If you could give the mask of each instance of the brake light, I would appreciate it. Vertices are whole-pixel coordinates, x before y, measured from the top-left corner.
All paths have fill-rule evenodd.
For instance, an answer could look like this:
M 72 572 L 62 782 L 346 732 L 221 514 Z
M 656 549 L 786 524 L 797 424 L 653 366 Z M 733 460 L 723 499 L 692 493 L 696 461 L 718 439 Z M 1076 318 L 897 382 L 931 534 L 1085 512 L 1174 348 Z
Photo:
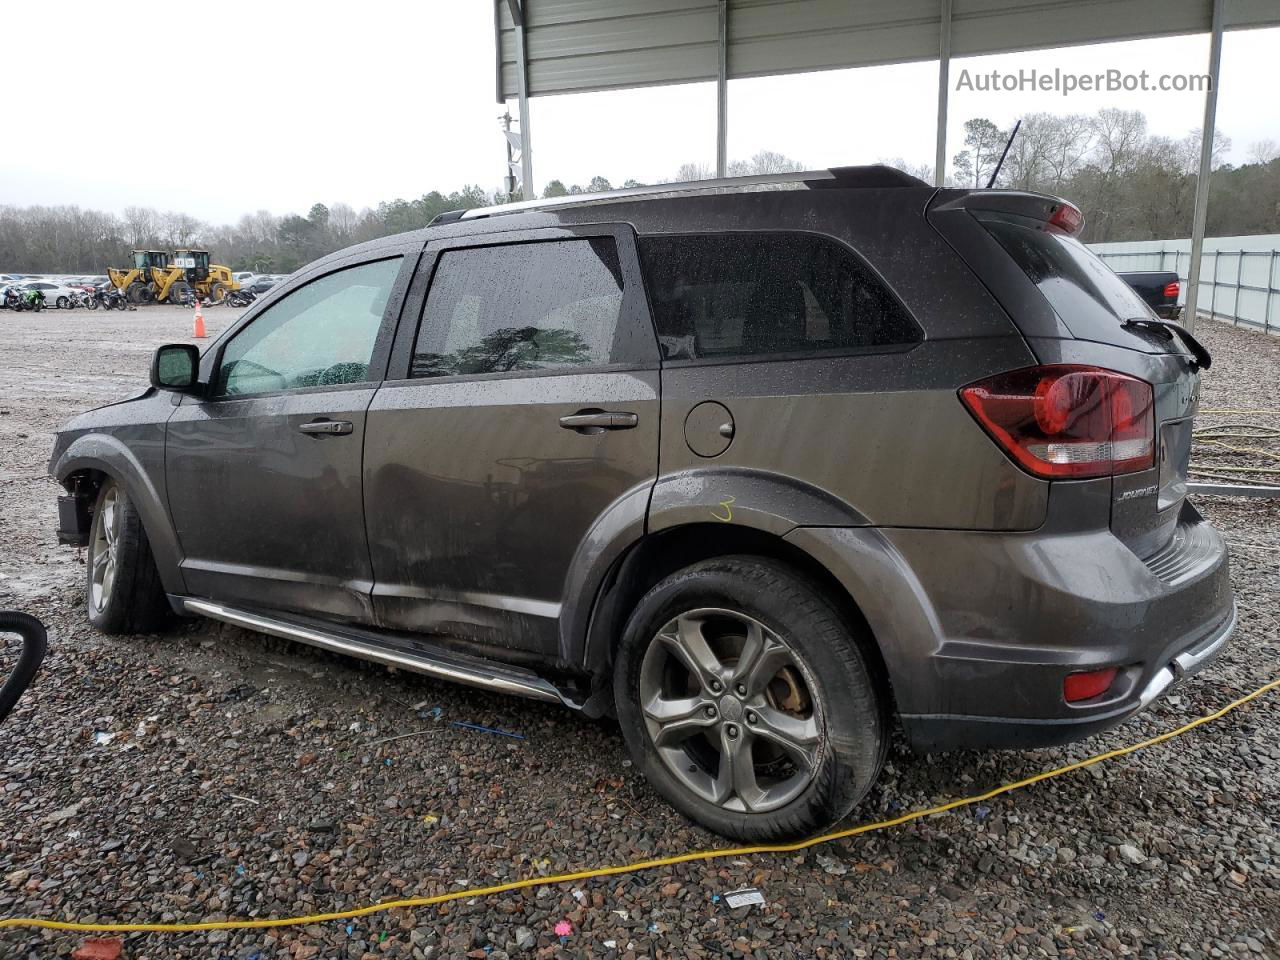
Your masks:
M 1180 292 L 1180 282 L 1176 280 L 1167 284 L 1163 289 L 1163 296 L 1167 299 L 1177 299 Z
M 1091 699 L 1104 693 L 1109 690 L 1118 672 L 1118 668 L 1111 667 L 1098 670 L 1068 674 L 1064 680 L 1064 699 L 1068 702 L 1076 702 Z
M 1079 231 L 1083 225 L 1084 220 L 1082 212 L 1071 204 L 1063 202 L 1056 208 L 1047 221 L 1047 226 L 1057 228 L 1069 234 L 1073 234 Z
M 961 400 L 983 428 L 1012 459 L 1031 474 L 1047 479 L 1086 479 L 1150 469 L 1154 463 L 1153 387 L 1144 381 L 1113 371 L 1084 365 L 1046 365 L 999 374 L 960 389 Z

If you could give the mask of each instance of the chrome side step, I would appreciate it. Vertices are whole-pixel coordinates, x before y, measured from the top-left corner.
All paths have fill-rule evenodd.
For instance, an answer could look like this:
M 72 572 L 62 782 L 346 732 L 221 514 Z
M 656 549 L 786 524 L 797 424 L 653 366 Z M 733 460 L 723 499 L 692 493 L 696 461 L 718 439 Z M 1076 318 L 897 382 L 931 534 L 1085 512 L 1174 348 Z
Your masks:
M 248 611 L 201 599 L 183 598 L 181 602 L 186 611 L 247 629 L 296 641 L 334 652 L 392 666 L 449 681 L 564 705 L 577 709 L 581 706 L 550 682 L 528 671 L 442 649 L 430 651 L 413 651 L 373 642 L 330 628 L 295 623 L 283 618 Z

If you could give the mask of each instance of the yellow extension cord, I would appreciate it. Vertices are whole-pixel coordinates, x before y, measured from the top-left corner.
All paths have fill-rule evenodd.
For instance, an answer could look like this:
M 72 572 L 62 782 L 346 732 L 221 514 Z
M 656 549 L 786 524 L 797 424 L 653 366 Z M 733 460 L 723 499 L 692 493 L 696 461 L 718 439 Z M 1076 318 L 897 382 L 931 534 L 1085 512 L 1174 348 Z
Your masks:
M 167 933 L 259 929 L 354 919 L 389 910 L 430 906 L 457 900 L 491 896 L 505 892 L 654 869 L 684 863 L 771 853 L 794 852 L 827 842 L 885 829 L 973 804 L 1111 759 L 1117 758 L 1172 739 L 1217 719 L 1280 686 L 1280 679 L 1276 679 L 1217 710 L 1155 737 L 1071 763 L 980 794 L 905 814 L 896 818 L 837 831 L 794 843 L 725 848 L 692 852 L 627 864 L 601 867 L 544 877 L 537 877 L 431 896 L 388 901 L 346 911 L 287 918 L 175 924 L 147 923 L 96 924 L 59 921 L 41 918 L 11 918 L 0 920 L 0 928 L 32 927 L 75 932 L 126 933 L 146 932 Z
M 1240 477 L 1222 476 L 1222 474 L 1242 473 L 1268 475 L 1280 475 L 1280 468 L 1246 467 L 1238 467 L 1227 465 L 1211 465 L 1201 468 L 1191 467 L 1192 472 L 1215 479 L 1234 482 L 1251 481 L 1254 477 Z M 1196 431 L 1192 436 L 1200 442 L 1233 452 L 1249 454 L 1258 454 L 1271 459 L 1280 459 L 1276 453 L 1258 448 L 1235 447 L 1218 438 L 1204 438 L 1195 435 L 1209 433 L 1221 427 L 1208 427 Z M 1280 416 L 1280 410 L 1264 408 L 1202 408 L 1197 413 L 1204 414 L 1267 415 Z

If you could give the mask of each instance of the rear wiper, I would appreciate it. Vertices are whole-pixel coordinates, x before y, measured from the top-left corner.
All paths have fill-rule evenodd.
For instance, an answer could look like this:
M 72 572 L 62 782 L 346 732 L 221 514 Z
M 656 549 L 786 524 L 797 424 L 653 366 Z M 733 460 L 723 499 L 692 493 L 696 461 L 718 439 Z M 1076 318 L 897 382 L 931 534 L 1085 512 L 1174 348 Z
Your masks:
M 1136 327 L 1161 331 L 1171 338 L 1175 333 L 1190 351 L 1198 368 L 1209 369 L 1212 361 L 1209 351 L 1184 327 L 1176 322 L 1147 317 L 1125 319 L 1120 325 L 1125 328 Z

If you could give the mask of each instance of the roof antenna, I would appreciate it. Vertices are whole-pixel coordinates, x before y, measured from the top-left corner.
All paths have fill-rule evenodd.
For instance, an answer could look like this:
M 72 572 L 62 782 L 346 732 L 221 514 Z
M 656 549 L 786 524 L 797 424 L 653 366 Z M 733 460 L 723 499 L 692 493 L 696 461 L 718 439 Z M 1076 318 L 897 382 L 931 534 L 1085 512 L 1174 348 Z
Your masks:
M 1016 123 L 1007 141 L 1001 156 L 986 186 L 990 190 L 993 186 L 1006 158 L 1013 141 L 1017 134 L 1021 124 L 1021 118 Z

